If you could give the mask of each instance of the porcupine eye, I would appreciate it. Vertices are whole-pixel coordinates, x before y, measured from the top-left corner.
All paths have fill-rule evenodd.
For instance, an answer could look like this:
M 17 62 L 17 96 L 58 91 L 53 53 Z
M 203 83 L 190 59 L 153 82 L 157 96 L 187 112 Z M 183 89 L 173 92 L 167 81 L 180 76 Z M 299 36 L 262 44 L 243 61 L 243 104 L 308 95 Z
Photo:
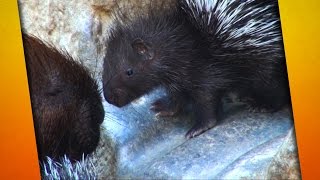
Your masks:
M 133 71 L 130 67 L 126 72 L 127 76 L 129 76 L 129 77 L 133 75 Z

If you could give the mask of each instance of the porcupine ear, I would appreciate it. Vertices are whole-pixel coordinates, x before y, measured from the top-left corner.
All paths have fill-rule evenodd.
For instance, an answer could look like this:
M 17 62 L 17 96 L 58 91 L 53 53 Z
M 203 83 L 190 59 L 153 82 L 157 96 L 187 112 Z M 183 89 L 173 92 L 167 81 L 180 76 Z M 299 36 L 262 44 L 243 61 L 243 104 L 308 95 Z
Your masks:
M 138 38 L 139 39 L 135 39 L 132 44 L 132 48 L 133 48 L 135 52 L 145 57 L 146 60 L 152 60 L 154 57 L 154 50 L 151 45 L 151 44 L 148 43 L 143 41 L 142 39 Z

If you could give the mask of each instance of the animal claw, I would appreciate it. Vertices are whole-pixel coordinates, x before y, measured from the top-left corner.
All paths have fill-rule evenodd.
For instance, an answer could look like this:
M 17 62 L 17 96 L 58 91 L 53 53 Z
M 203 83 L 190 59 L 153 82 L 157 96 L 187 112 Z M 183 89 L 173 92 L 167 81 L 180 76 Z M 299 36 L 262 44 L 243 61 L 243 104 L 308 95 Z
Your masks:
M 185 136 L 187 139 L 191 139 L 192 138 L 200 135 L 209 129 L 210 129 L 216 125 L 215 121 L 208 121 L 212 123 L 200 124 L 200 123 L 195 125 L 187 132 Z

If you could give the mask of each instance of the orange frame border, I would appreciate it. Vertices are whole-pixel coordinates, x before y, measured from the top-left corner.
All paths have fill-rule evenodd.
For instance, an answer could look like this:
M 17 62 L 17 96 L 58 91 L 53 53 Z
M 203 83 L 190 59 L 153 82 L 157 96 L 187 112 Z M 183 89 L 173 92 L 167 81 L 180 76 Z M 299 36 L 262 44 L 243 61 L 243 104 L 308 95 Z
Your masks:
M 320 5 L 320 1 L 316 0 L 303 1 L 301 0 L 279 0 L 280 12 L 282 27 L 285 49 L 288 71 L 291 95 L 296 133 L 301 171 L 303 179 L 320 179 L 320 171 L 319 167 L 320 157 L 320 123 L 318 114 L 320 111 L 319 105 L 320 101 L 320 31 L 320 13 L 319 9 Z

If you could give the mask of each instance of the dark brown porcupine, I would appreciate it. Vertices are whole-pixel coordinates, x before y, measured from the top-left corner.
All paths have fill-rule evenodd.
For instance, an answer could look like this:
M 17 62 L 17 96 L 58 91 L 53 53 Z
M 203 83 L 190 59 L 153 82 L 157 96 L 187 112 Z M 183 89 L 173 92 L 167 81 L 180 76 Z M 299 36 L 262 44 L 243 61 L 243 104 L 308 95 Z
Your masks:
M 251 99 L 250 105 L 257 109 L 266 109 L 273 112 L 290 103 L 286 66 L 284 55 L 277 1 L 273 0 L 260 1 L 256 0 L 180 0 L 174 8 L 161 11 L 151 9 L 147 15 L 138 16 L 131 22 L 126 24 L 120 23 L 113 28 L 108 43 L 108 47 L 104 61 L 103 86 L 105 99 L 110 103 L 120 107 L 124 106 L 159 86 L 163 86 L 167 91 L 168 99 L 163 98 L 156 101 L 151 108 L 161 116 L 171 116 L 179 112 L 186 103 L 191 103 L 195 112 L 197 122 L 185 136 L 189 138 L 196 136 L 217 124 L 217 112 L 221 105 L 221 99 L 227 92 L 237 92 L 242 96 Z
M 34 37 L 23 33 L 23 39 L 31 100 L 36 138 L 38 150 L 39 160 L 44 160 L 47 156 L 57 161 L 65 155 L 72 160 L 80 160 L 82 156 L 93 152 L 98 144 L 100 136 L 100 125 L 103 121 L 104 117 L 104 112 L 98 87 L 96 83 L 85 68 L 78 63 L 66 53 L 62 52 Z

